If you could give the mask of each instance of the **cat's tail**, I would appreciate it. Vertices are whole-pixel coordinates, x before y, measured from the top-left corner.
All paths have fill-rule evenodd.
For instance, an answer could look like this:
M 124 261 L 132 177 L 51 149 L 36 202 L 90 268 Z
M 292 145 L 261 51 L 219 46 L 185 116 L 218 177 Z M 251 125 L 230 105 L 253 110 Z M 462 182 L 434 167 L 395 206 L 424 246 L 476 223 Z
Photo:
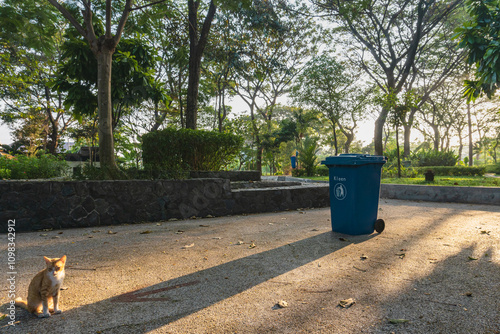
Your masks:
M 21 307 L 27 310 L 28 310 L 28 308 L 27 301 L 22 300 L 22 299 L 23 298 L 19 297 L 15 299 L 15 305 L 19 307 Z

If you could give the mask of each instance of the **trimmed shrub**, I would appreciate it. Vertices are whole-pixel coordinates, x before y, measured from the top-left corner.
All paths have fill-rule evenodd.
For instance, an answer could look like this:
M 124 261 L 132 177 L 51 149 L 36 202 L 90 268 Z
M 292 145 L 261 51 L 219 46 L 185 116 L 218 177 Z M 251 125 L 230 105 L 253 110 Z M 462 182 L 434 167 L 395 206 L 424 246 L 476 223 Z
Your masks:
M 489 165 L 485 166 L 485 171 L 488 173 L 496 173 L 494 174 L 500 175 L 500 163 L 496 163 L 498 164 Z
M 174 173 L 187 170 L 212 171 L 219 171 L 228 165 L 236 157 L 240 150 L 243 143 L 243 138 L 232 134 L 188 129 L 164 129 L 166 130 L 156 131 L 143 135 L 142 140 L 143 158 L 145 169 L 169 171 Z
M 455 166 L 459 160 L 458 154 L 457 156 L 451 151 L 422 150 L 412 155 L 412 160 L 417 162 L 417 166 Z
M 10 179 L 11 173 L 12 172 L 8 169 L 0 169 L 0 179 Z
M 1 178 L 20 179 L 35 179 L 50 178 L 62 176 L 67 166 L 66 162 L 54 156 L 47 154 L 37 157 L 17 156 L 11 160 L 4 157 L 0 157 L 0 170 L 6 170 L 10 172 L 4 172 Z
M 398 170 L 396 166 L 392 165 L 386 166 L 384 165 L 382 169 L 382 178 L 394 178 L 398 177 Z M 418 172 L 416 168 L 412 167 L 407 167 L 401 166 L 401 177 L 406 178 L 413 178 L 417 177 L 419 172 Z
M 416 168 L 420 174 L 426 173 L 425 172 L 430 169 L 438 176 L 483 176 L 485 172 L 485 167 L 478 167 L 456 166 L 428 166 L 426 167 L 418 167 Z
M 329 168 L 325 165 L 320 165 L 316 168 L 316 172 L 315 170 L 317 176 L 329 176 Z

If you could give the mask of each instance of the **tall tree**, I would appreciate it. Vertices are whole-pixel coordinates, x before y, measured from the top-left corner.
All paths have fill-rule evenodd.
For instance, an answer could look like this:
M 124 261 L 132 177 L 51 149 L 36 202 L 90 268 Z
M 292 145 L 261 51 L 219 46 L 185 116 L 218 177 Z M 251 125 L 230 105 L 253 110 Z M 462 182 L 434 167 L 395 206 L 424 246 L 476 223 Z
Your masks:
M 198 22 L 199 9 L 200 5 L 200 1 L 188 0 L 188 19 L 189 23 L 188 27 L 189 33 L 189 43 L 190 47 L 189 64 L 188 90 L 187 95 L 186 118 L 186 128 L 196 129 L 197 125 L 198 101 L 199 85 L 201 69 L 201 62 L 205 48 L 207 44 L 210 30 L 216 11 L 216 6 L 213 0 L 210 1 L 207 13 L 200 30 Z
M 366 72 L 386 94 L 392 93 L 399 94 L 407 82 L 412 70 L 419 55 L 425 52 L 429 40 L 433 38 L 436 29 L 448 15 L 450 15 L 464 0 L 441 1 L 435 0 L 357 0 L 353 1 L 331 0 L 311 0 L 314 4 L 331 16 L 341 26 L 340 30 L 345 32 L 356 42 L 353 46 L 358 58 L 359 64 L 364 68 Z M 383 155 L 383 146 L 382 139 L 384 126 L 389 112 L 388 108 L 382 107 L 375 124 L 374 138 L 375 154 Z
M 77 16 L 72 14 L 71 5 L 75 3 L 72 1 L 66 1 L 66 6 L 64 6 L 56 0 L 48 0 L 71 24 L 88 42 L 89 46 L 97 60 L 98 119 L 99 119 L 98 131 L 99 135 L 99 152 L 101 165 L 106 171 L 110 177 L 114 177 L 118 170 L 115 160 L 113 130 L 111 89 L 112 57 L 120 40 L 128 18 L 132 10 L 133 0 L 126 0 L 122 8 L 121 14 L 116 21 L 114 19 L 113 6 L 113 0 L 105 0 L 104 17 L 104 34 L 99 36 L 94 30 L 93 17 L 99 10 L 97 1 L 87 0 L 82 0 L 82 20 Z
M 50 153 L 55 154 L 58 148 L 60 139 L 65 132 L 68 126 L 73 120 L 70 113 L 63 107 L 61 101 L 63 96 L 52 90 L 50 83 L 58 65 L 62 40 L 62 32 L 66 26 L 64 20 L 54 8 L 39 6 L 37 2 L 32 0 L 20 1 L 4 0 L 0 9 L 0 73 L 0 96 L 5 106 L 2 118 L 17 134 L 23 126 L 30 127 L 34 120 L 38 121 L 41 127 L 38 131 L 32 132 L 31 136 L 37 134 L 42 147 Z
M 349 148 L 354 139 L 355 132 L 358 122 L 362 120 L 366 111 L 366 107 L 370 102 L 370 95 L 372 88 L 359 81 L 361 72 L 349 67 L 349 63 L 337 61 L 334 57 L 324 54 L 313 58 L 307 63 L 303 72 L 298 76 L 296 83 L 291 92 L 294 99 L 297 103 L 310 107 L 322 113 L 329 123 L 332 129 L 333 139 L 336 156 L 339 152 L 337 134 L 338 129 L 345 137 L 344 146 L 342 151 L 349 154 Z

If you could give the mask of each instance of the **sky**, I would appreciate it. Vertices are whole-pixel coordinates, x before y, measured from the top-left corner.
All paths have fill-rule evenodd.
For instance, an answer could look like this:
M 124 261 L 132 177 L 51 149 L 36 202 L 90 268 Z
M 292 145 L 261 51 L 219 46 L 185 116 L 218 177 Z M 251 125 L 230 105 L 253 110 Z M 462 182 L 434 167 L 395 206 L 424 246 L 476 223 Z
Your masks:
M 9 144 L 13 141 L 12 140 L 9 128 L 5 125 L 4 124 L 0 124 L 0 144 Z

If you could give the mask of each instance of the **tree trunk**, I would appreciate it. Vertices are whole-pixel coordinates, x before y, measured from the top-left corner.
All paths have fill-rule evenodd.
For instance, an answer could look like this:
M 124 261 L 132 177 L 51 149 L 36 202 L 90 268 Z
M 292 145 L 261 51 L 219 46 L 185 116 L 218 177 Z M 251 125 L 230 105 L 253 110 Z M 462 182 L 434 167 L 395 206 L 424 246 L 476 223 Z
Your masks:
M 96 54 L 98 65 L 98 116 L 99 120 L 98 125 L 99 147 L 99 155 L 101 167 L 105 170 L 113 171 L 117 170 L 114 153 L 114 142 L 112 126 L 112 112 L 111 89 L 111 80 L 112 58 L 114 49 L 109 50 L 103 46 L 101 50 Z
M 469 160 L 468 164 L 469 166 L 473 166 L 473 149 L 472 134 L 472 130 L 471 111 L 470 104 L 467 104 L 468 127 L 468 134 L 469 146 L 469 150 L 468 154 Z
M 431 125 L 432 128 L 434 133 L 434 139 L 433 143 L 434 149 L 435 151 L 439 151 L 439 147 L 441 140 L 438 126 L 436 125 Z
M 380 114 L 375 123 L 374 140 L 374 145 L 375 155 L 379 155 L 382 156 L 384 152 L 383 141 L 383 130 L 385 123 L 389 110 L 386 108 L 382 108 L 382 110 Z
M 186 128 L 196 129 L 197 125 L 198 99 L 200 74 L 201 72 L 201 61 L 206 44 L 207 44 L 209 31 L 216 11 L 216 7 L 213 1 L 210 1 L 210 6 L 201 31 L 199 34 L 198 29 L 198 13 L 199 1 L 188 0 L 188 20 L 190 44 L 188 87 L 187 94 L 186 121 Z

